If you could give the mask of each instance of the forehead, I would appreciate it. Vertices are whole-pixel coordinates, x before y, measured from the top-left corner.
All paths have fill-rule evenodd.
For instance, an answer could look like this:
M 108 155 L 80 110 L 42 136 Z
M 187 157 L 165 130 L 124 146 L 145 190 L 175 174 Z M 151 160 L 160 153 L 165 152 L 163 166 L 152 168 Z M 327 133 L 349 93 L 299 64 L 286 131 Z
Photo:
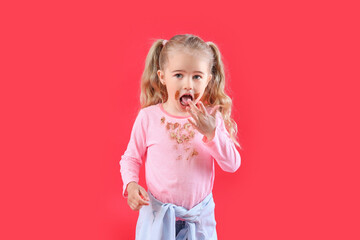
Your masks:
M 170 71 L 180 70 L 188 72 L 191 72 L 200 71 L 204 73 L 208 73 L 209 69 L 209 59 L 202 55 L 197 52 L 184 51 L 180 51 L 176 50 L 175 51 L 169 52 L 168 59 L 169 61 L 167 65 L 167 70 Z

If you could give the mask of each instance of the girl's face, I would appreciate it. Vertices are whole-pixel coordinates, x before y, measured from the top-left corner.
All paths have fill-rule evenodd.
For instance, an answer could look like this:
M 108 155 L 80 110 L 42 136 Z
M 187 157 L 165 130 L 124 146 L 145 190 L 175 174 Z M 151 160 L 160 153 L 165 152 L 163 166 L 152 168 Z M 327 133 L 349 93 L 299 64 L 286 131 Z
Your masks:
M 192 101 L 196 104 L 201 98 L 208 83 L 211 79 L 212 76 L 209 71 L 209 60 L 202 56 L 181 51 L 175 51 L 169 54 L 167 66 L 165 67 L 164 71 L 160 70 L 157 71 L 158 76 L 162 84 L 166 86 L 168 97 L 167 101 L 164 105 L 173 113 L 183 114 L 186 113 L 186 107 L 190 105 L 186 102 L 189 100 Z

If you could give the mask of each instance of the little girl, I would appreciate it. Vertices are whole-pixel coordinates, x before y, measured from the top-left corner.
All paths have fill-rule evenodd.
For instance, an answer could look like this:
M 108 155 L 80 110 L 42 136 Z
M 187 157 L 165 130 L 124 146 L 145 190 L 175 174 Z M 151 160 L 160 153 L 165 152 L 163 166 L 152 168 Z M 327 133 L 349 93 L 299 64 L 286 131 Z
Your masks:
M 186 239 L 190 240 L 201 239 L 211 240 L 217 238 L 212 192 L 214 180 L 215 161 L 225 172 L 234 172 L 239 168 L 241 161 L 240 155 L 235 146 L 241 147 L 236 139 L 237 126 L 231 116 L 232 99 L 224 92 L 225 82 L 224 68 L 219 50 L 213 42 L 205 42 L 199 37 L 189 34 L 175 36 L 168 40 L 158 40 L 153 43 L 147 56 L 141 83 L 141 108 L 134 123 L 127 148 L 120 161 L 120 170 L 123 182 L 123 194 L 132 210 L 140 210 L 136 228 L 136 239 L 141 240 L 147 239 L 155 240 Z M 139 169 L 145 161 L 145 172 L 148 191 L 138 184 L 139 180 Z

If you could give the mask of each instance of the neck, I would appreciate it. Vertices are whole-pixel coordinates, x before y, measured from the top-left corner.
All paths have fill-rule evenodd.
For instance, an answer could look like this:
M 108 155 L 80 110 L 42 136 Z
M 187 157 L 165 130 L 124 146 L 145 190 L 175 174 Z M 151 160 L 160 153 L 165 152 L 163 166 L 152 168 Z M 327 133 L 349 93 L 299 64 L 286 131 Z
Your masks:
M 186 111 L 179 111 L 175 108 L 170 106 L 169 101 L 168 101 L 164 103 L 163 102 L 163 107 L 165 111 L 172 115 L 178 116 L 185 117 L 189 116 L 189 113 Z

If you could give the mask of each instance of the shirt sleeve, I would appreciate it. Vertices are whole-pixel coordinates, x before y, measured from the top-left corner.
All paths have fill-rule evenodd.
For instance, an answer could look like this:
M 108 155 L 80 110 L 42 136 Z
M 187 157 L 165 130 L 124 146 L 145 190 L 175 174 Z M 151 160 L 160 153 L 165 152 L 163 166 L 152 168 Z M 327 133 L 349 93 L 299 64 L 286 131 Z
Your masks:
M 147 117 L 144 111 L 141 109 L 138 114 L 135 120 L 131 133 L 130 139 L 126 150 L 122 156 L 120 162 L 119 161 L 120 167 L 120 172 L 122 177 L 123 185 L 123 197 L 127 198 L 128 194 L 126 190 L 127 185 L 132 181 L 139 182 L 139 171 L 142 164 L 142 161 L 145 155 L 147 148 L 146 139 L 147 123 L 148 125 Z
M 203 137 L 202 141 L 212 157 L 215 159 L 221 168 L 223 170 L 227 172 L 234 172 L 240 167 L 241 163 L 241 157 L 235 146 L 234 142 L 230 137 L 229 133 L 225 127 L 224 121 L 220 112 L 217 112 L 216 117 L 217 124 L 216 125 L 215 134 L 212 140 L 208 141 L 206 136 Z

